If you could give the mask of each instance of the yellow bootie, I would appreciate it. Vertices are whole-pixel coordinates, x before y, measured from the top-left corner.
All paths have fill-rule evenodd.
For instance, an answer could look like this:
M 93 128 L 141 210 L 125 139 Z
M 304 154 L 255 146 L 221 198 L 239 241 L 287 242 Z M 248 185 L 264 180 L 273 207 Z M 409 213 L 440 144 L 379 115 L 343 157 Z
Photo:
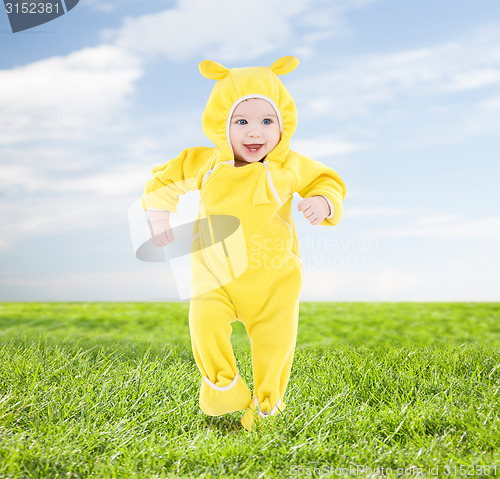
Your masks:
M 278 400 L 277 404 L 272 408 L 270 412 L 262 412 L 260 408 L 256 396 L 254 400 L 249 403 L 241 419 L 241 422 L 243 426 L 247 431 L 251 431 L 254 425 L 255 425 L 263 420 L 267 419 L 271 416 L 275 416 L 284 410 L 286 404 L 279 400 Z
M 243 379 L 237 373 L 235 377 L 229 385 L 222 387 L 211 382 L 207 377 L 203 377 L 200 389 L 200 394 L 199 401 L 200 407 L 204 413 L 210 416 L 217 416 L 245 409 L 251 399 L 251 393 Z

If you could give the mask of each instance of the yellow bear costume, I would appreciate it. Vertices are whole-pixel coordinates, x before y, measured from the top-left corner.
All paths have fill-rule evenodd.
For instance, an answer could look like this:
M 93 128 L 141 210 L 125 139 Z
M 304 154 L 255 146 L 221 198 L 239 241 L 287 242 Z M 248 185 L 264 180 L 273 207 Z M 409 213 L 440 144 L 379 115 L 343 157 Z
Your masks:
M 324 196 L 328 202 L 332 213 L 320 225 L 335 225 L 341 220 L 345 186 L 336 172 L 318 162 L 290 150 L 289 145 L 296 126 L 296 109 L 293 99 L 278 77 L 294 70 L 298 64 L 296 57 L 282 57 L 271 66 L 228 69 L 218 63 L 206 60 L 200 63 L 200 71 L 207 78 L 217 80 L 203 115 L 203 129 L 216 148 L 199 147 L 187 148 L 177 157 L 153 169 L 154 178 L 147 183 L 142 200 L 142 208 L 175 211 L 179 194 L 195 188 L 200 190 L 200 218 L 210 218 L 214 215 L 227 215 L 238 219 L 243 233 L 241 242 L 245 258 L 235 261 L 246 266 L 231 276 L 230 281 L 221 281 L 220 285 L 191 298 L 189 320 L 194 357 L 202 375 L 199 401 L 201 409 L 208 415 L 214 416 L 245 409 L 242 425 L 249 431 L 255 420 L 275 415 L 285 407 L 283 399 L 290 375 L 296 340 L 299 302 L 302 279 L 297 237 L 291 213 L 293 192 L 297 192 L 301 197 Z M 240 102 L 250 98 L 266 99 L 273 106 L 280 120 L 281 136 L 279 143 L 262 161 L 235 168 L 233 152 L 228 138 L 229 122 L 233 111 Z M 237 319 L 245 325 L 251 343 L 254 391 L 253 397 L 243 378 L 239 375 L 230 341 L 231 323 Z M 204 236 L 199 230 L 192 238 L 198 249 Z M 210 270 L 207 259 L 203 267 Z M 206 260 L 200 257 L 196 260 L 201 263 Z

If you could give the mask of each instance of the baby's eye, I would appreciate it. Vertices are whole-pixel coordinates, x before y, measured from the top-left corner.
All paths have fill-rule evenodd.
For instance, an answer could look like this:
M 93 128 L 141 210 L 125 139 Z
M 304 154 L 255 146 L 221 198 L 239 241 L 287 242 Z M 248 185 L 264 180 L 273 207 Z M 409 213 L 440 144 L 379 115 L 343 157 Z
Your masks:
M 247 120 L 243 119 L 239 120 L 235 123 L 242 125 L 246 125 L 248 123 Z
M 272 120 L 270 119 L 264 119 L 263 122 L 265 125 L 268 125 L 272 123 Z

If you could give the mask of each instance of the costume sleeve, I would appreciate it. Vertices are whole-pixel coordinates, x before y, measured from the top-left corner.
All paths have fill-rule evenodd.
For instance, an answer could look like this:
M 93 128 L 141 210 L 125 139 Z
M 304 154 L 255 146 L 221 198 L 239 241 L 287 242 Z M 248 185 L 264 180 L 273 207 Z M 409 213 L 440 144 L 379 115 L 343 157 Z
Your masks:
M 340 176 L 332 169 L 315 160 L 306 157 L 298 154 L 292 168 L 296 177 L 296 186 L 295 190 L 302 198 L 306 198 L 314 196 L 324 196 L 327 200 L 331 209 L 333 208 L 329 216 L 320 224 L 326 226 L 330 226 L 338 224 L 342 216 L 343 210 L 343 200 L 346 194 L 346 188 Z
M 203 147 L 197 147 L 184 149 L 176 158 L 172 159 L 161 165 L 152 168 L 153 178 L 146 183 L 143 195 L 141 201 L 143 209 L 157 210 L 177 212 L 177 204 L 179 200 L 179 195 L 199 189 L 199 177 L 202 169 L 209 159 L 212 149 Z

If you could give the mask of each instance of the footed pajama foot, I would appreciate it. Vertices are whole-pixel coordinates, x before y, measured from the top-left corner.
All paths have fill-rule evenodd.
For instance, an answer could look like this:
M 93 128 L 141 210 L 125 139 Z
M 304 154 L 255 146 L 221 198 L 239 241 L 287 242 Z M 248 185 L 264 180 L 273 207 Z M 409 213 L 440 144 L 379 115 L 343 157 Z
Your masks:
M 276 405 L 268 412 L 262 412 L 261 408 L 260 409 L 256 396 L 254 400 L 249 403 L 241 419 L 241 422 L 243 426 L 247 431 L 251 431 L 254 425 L 255 425 L 263 420 L 267 419 L 271 416 L 275 416 L 285 409 L 285 404 L 279 399 Z M 265 408 L 264 403 L 262 407 Z M 268 403 L 267 399 L 265 402 Z
M 219 416 L 228 413 L 245 409 L 251 399 L 251 394 L 244 380 L 237 374 L 234 379 L 229 385 L 223 387 L 215 385 L 206 377 L 204 377 L 201 384 L 199 401 L 200 407 L 204 413 L 210 416 Z

